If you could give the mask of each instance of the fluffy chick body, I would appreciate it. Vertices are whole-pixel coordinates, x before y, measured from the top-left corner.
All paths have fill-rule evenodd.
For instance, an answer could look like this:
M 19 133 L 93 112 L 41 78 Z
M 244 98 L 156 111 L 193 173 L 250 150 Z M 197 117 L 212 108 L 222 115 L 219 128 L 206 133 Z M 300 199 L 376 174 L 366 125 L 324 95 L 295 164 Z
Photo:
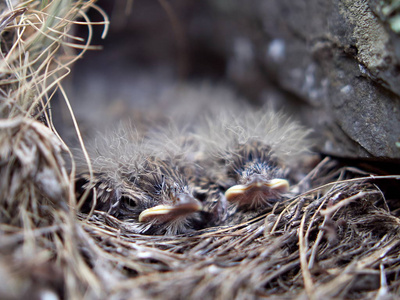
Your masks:
M 208 156 L 204 161 L 204 165 L 209 171 L 209 175 L 221 188 L 225 193 L 226 198 L 230 204 L 231 215 L 236 212 L 236 208 L 247 210 L 259 210 L 268 207 L 281 200 L 289 190 L 289 181 L 291 172 L 296 166 L 303 153 L 308 150 L 308 142 L 306 138 L 308 131 L 282 114 L 263 109 L 256 111 L 251 108 L 246 108 L 241 111 L 232 111 L 209 118 L 207 124 L 199 133 L 207 146 L 206 152 Z
M 149 140 L 144 139 L 127 125 L 120 127 L 116 132 L 112 132 L 98 138 L 89 148 L 89 154 L 91 158 L 94 175 L 91 181 L 88 171 L 84 169 L 85 162 L 80 163 L 81 169 L 77 178 L 77 189 L 80 193 L 89 188 L 92 192 L 84 208 L 87 213 L 94 205 L 97 210 L 104 211 L 129 224 L 132 231 L 145 234 L 164 234 L 171 235 L 183 233 L 203 227 L 200 212 L 202 205 L 193 195 L 193 190 L 184 174 L 180 170 L 181 163 L 179 155 L 169 155 L 162 157 L 156 155 L 164 150 L 159 148 L 155 149 Z M 94 198 L 94 202 L 89 200 Z

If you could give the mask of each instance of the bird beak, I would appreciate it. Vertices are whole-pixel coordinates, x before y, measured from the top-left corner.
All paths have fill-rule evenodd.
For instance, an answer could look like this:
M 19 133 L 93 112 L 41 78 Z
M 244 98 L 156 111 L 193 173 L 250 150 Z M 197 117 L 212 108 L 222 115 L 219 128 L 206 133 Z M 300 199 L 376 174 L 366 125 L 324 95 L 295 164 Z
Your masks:
M 202 210 L 202 205 L 198 200 L 191 196 L 187 194 L 178 194 L 176 203 L 172 205 L 159 205 L 145 210 L 140 213 L 139 218 L 139 222 L 146 222 L 154 220 L 161 223 L 167 222 L 175 219 L 184 217 L 188 215 Z
M 267 180 L 268 181 L 257 179 L 247 184 L 243 185 L 235 185 L 230 188 L 225 192 L 225 196 L 228 201 L 233 202 L 239 203 L 240 206 L 244 205 L 248 205 L 253 206 L 253 201 L 258 201 L 258 199 L 262 199 L 262 202 L 266 202 L 270 199 L 276 199 L 282 194 L 288 191 L 289 185 L 288 181 L 284 179 L 280 179 L 276 178 L 277 179 Z

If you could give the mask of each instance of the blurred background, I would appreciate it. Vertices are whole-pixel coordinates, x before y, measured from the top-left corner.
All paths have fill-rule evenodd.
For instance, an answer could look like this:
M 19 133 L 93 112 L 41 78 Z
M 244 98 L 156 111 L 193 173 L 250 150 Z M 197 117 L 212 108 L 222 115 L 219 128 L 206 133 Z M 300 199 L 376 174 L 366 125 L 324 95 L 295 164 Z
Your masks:
M 397 162 L 400 157 L 400 80 L 400 44 L 395 21 L 399 11 L 391 1 L 370 1 L 278 0 L 262 1 L 214 0 L 210 1 L 156 0 L 116 1 L 100 0 L 96 4 L 107 13 L 110 19 L 110 30 L 105 40 L 101 39 L 102 26 L 94 26 L 93 44 L 102 46 L 102 50 L 89 51 L 75 66 L 66 83 L 69 97 L 83 132 L 91 135 L 93 130 L 98 131 L 121 119 L 130 118 L 145 122 L 147 118 L 162 118 L 176 114 L 187 114 L 189 119 L 210 107 L 223 107 L 234 102 L 246 101 L 255 106 L 267 105 L 276 110 L 283 110 L 313 129 L 317 141 L 316 151 L 340 157 Z M 70 128 L 70 121 L 65 107 L 61 105 L 58 121 L 61 128 Z M 93 10 L 88 13 L 93 21 L 102 20 L 101 14 Z M 86 28 L 76 28 L 81 36 L 87 37 Z

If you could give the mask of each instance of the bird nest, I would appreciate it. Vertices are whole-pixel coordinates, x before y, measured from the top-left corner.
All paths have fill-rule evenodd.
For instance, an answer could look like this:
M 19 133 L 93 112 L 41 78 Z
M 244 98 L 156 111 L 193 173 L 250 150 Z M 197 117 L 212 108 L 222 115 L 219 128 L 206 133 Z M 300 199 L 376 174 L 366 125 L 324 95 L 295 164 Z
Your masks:
M 90 33 L 86 43 L 72 35 L 70 29 L 73 24 L 92 26 L 84 13 L 90 6 L 95 7 L 92 1 L 72 1 L 27 1 L 14 6 L 8 1 L 0 7 L 1 60 L 0 141 L 1 206 L 0 211 L 0 299 L 15 299 L 50 296 L 58 298 L 121 299 L 140 297 L 146 299 L 203 299 L 258 298 L 262 297 L 328 299 L 394 297 L 399 294 L 400 251 L 398 194 L 390 192 L 398 183 L 399 176 L 379 176 L 355 167 L 344 166 L 332 158 L 321 159 L 293 189 L 305 192 L 274 205 L 250 220 L 240 224 L 214 227 L 176 236 L 159 236 L 134 234 L 125 228 L 123 222 L 105 212 L 95 211 L 90 215 L 78 212 L 79 203 L 74 194 L 74 164 L 68 173 L 62 155 L 69 152 L 68 147 L 59 139 L 51 121 L 51 114 L 47 109 L 56 90 L 65 96 L 60 80 L 68 73 L 68 66 L 90 48 Z

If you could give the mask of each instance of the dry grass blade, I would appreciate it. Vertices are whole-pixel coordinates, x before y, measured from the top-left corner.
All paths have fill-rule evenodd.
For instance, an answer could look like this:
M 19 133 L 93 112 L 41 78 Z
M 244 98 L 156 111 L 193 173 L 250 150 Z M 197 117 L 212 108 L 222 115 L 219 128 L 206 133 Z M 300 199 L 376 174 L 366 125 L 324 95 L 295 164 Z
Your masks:
M 314 292 L 315 288 L 313 283 L 311 274 L 308 268 L 307 257 L 308 250 L 307 243 L 307 242 L 303 233 L 304 232 L 304 228 L 305 220 L 307 219 L 307 215 L 306 212 L 301 220 L 301 221 L 299 229 L 298 228 L 299 242 L 300 262 L 305 289 L 309 299 L 318 299 L 314 296 Z

